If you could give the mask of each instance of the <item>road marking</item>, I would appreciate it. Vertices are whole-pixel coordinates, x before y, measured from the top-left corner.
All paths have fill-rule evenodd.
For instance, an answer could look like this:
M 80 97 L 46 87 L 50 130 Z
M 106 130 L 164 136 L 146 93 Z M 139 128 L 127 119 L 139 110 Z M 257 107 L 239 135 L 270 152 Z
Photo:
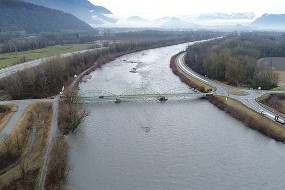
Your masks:
M 203 79 L 197 75 L 189 71 L 189 69 L 185 67 L 184 63 L 182 63 L 181 59 L 182 59 L 182 55 L 181 57 L 180 56 L 178 60 L 180 68 L 185 72 L 188 74 L 189 74 L 195 78 L 202 81 L 206 83 L 208 83 L 208 81 Z

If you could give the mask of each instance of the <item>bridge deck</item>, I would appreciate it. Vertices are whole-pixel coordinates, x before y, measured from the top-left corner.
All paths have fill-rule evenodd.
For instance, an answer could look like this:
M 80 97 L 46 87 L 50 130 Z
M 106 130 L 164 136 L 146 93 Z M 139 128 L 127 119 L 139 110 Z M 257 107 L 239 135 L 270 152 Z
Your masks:
M 131 101 L 150 100 L 157 100 L 161 99 L 161 100 L 185 98 L 192 98 L 190 99 L 197 98 L 202 98 L 213 94 L 211 93 L 163 93 L 159 94 L 136 94 L 116 95 L 111 95 L 91 96 L 80 96 L 79 101 L 83 103 L 92 102 L 108 102 L 112 101 L 116 102 L 127 101 Z

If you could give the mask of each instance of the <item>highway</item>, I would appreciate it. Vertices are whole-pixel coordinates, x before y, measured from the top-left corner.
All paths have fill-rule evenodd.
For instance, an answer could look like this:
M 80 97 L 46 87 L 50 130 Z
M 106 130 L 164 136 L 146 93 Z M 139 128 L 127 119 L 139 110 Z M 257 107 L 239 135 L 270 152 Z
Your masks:
M 223 96 L 229 97 L 238 101 L 255 111 L 262 114 L 269 119 L 275 121 L 274 119 L 277 114 L 278 116 L 278 113 L 276 113 L 259 104 L 256 100 L 259 97 L 265 94 L 270 93 L 285 93 L 285 91 L 280 91 L 258 90 L 251 90 L 235 87 L 226 86 L 216 82 L 191 70 L 185 63 L 184 58 L 186 53 L 182 53 L 177 57 L 176 62 L 176 66 L 180 68 L 184 73 L 209 85 L 213 87 L 215 90 L 214 95 Z M 230 90 L 234 90 L 243 92 L 246 95 L 244 96 L 233 95 L 229 93 Z

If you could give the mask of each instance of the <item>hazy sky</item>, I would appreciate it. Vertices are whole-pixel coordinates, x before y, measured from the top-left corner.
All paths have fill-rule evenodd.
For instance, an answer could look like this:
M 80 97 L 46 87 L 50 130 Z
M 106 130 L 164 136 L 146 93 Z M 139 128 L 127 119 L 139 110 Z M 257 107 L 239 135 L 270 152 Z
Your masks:
M 223 12 L 221 13 L 240 12 L 254 12 L 258 16 L 264 13 L 285 13 L 285 0 L 88 0 L 96 5 L 101 5 L 105 7 L 111 11 L 116 15 L 123 16 L 141 16 L 148 19 L 153 19 L 159 17 L 165 16 L 184 15 L 189 15 L 202 13 Z

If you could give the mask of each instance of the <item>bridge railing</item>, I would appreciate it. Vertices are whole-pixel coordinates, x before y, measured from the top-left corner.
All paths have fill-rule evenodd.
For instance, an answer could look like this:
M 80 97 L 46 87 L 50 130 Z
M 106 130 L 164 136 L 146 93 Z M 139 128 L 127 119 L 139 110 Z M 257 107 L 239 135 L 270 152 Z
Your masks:
M 130 90 L 123 93 L 117 95 L 109 92 L 97 90 L 95 91 L 90 91 L 80 92 L 79 95 L 79 102 L 110 102 L 116 102 L 118 103 L 122 101 L 137 101 L 154 100 L 165 101 L 169 99 L 179 99 L 192 98 L 190 99 L 197 98 L 201 98 L 213 95 L 212 93 L 202 93 L 193 91 L 189 92 L 175 92 L 171 91 L 160 93 L 156 91 L 152 90 L 144 89 L 133 89 L 135 90 Z

